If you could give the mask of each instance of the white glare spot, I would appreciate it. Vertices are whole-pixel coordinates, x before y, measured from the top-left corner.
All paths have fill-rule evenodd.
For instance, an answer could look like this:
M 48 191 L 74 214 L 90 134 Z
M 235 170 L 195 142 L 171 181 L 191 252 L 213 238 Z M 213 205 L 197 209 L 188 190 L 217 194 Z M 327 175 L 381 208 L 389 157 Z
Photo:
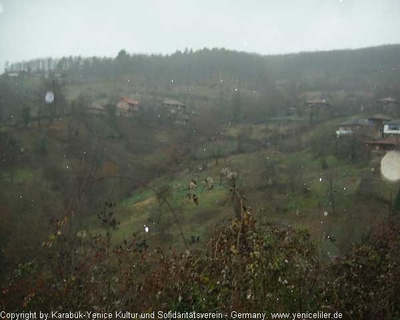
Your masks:
M 67 164 L 66 169 L 69 169 L 69 166 Z
M 383 158 L 381 162 L 381 172 L 384 178 L 390 181 L 396 181 L 400 180 L 400 153 L 395 151 L 391 151 L 386 154 Z
M 328 216 L 328 212 L 326 210 L 324 213 L 324 216 Z
M 54 93 L 52 91 L 48 91 L 45 96 L 45 99 L 46 103 L 51 104 L 54 100 Z
M 146 226 L 145 228 L 145 232 L 148 233 L 149 232 L 149 228 Z
M 320 183 L 322 180 L 322 178 L 319 178 Z
M 236 89 L 235 87 L 235 91 L 238 91 L 237 87 Z
M 171 82 L 172 83 L 175 81 L 172 79 Z

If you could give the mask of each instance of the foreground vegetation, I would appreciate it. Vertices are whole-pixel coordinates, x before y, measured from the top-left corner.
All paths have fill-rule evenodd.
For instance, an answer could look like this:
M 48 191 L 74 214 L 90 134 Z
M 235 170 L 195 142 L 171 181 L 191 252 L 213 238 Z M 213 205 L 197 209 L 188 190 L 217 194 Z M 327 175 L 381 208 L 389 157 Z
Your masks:
M 376 233 L 361 246 L 357 246 L 344 256 L 333 261 L 320 260 L 317 244 L 306 229 L 278 228 L 271 225 L 254 226 L 249 219 L 235 220 L 224 230 L 215 233 L 204 247 L 181 253 L 163 249 L 157 245 L 147 245 L 146 235 L 138 234 L 116 245 L 110 244 L 119 223 L 115 220 L 113 204 L 106 203 L 104 210 L 99 214 L 105 233 L 103 237 L 90 234 L 82 238 L 65 233 L 58 234 L 46 244 L 46 257 L 18 266 L 0 293 L 0 304 L 11 310 L 30 310 L 53 311 L 85 310 L 106 311 L 131 310 L 151 312 L 160 310 L 209 312 L 213 310 L 228 311 L 300 312 L 311 311 L 342 312 L 346 319 L 363 319 L 372 316 L 381 319 L 394 319 L 400 315 L 398 291 L 400 285 L 399 262 L 400 231 L 398 221 L 377 229 Z M 243 209 L 244 218 L 247 213 Z

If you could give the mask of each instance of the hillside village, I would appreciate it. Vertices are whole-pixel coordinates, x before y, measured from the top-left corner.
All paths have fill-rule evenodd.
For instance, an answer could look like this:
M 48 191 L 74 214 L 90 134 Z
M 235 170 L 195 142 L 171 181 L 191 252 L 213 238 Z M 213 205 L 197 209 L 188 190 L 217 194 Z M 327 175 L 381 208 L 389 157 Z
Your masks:
M 56 278 L 70 288 L 76 285 L 81 271 L 76 265 L 93 258 L 105 270 L 113 269 L 123 281 L 108 284 L 117 291 L 121 283 L 128 283 L 136 265 L 146 276 L 156 264 L 154 251 L 180 264 L 177 252 L 187 252 L 180 258 L 197 274 L 198 264 L 191 265 L 185 254 L 196 252 L 201 260 L 214 262 L 213 271 L 218 269 L 220 258 L 232 262 L 236 269 L 257 264 L 256 253 L 251 255 L 251 261 L 234 260 L 246 251 L 243 249 L 252 242 L 252 251 L 271 254 L 266 261 L 276 261 L 267 266 L 279 274 L 271 292 L 281 292 L 282 280 L 288 278 L 285 260 L 313 253 L 313 260 L 332 266 L 365 242 L 378 227 L 396 218 L 400 209 L 399 183 L 387 181 L 381 173 L 381 161 L 389 151 L 397 151 L 400 140 L 399 72 L 396 64 L 400 46 L 332 53 L 263 57 L 223 49 L 179 53 L 166 57 L 119 54 L 119 59 L 79 58 L 18 62 L 0 77 L 0 261 L 4 273 L 13 275 L 11 270 L 26 265 L 27 273 L 37 275 L 29 266 L 34 259 L 69 274 L 68 278 Z M 43 294 L 47 287 L 37 289 L 34 297 L 28 284 L 22 298 L 0 293 L 0 303 L 5 300 L 8 305 L 42 303 L 34 298 Z M 184 277 L 184 283 L 194 283 L 161 260 L 166 280 Z M 88 272 L 88 282 L 101 286 L 108 278 L 96 269 L 92 282 L 91 268 Z M 150 280 L 158 277 L 145 278 L 155 298 L 162 290 Z M 20 292 L 6 279 L 5 292 Z M 47 286 L 51 272 L 38 276 Z M 310 261 L 305 270 L 319 270 Z M 358 61 L 345 68 L 342 61 Z M 210 275 L 201 280 L 206 289 Z M 122 285 L 121 296 L 130 290 Z M 107 255 L 117 258 L 108 264 Z M 370 58 L 360 61 L 360 53 Z M 214 69 L 212 61 L 221 61 Z

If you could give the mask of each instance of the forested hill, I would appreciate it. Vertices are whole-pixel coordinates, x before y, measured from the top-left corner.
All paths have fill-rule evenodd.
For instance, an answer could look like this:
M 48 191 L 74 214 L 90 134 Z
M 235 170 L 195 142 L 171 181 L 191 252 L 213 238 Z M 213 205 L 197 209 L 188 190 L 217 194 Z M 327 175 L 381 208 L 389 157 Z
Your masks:
M 373 86 L 382 85 L 397 86 L 394 79 L 399 79 L 400 69 L 400 45 L 383 46 L 353 50 L 342 50 L 266 56 L 222 49 L 206 49 L 195 51 L 187 50 L 169 55 L 156 55 L 130 54 L 123 50 L 119 52 L 116 58 L 96 57 L 85 58 L 72 56 L 59 59 L 46 58 L 16 63 L 8 66 L 8 72 L 19 72 L 23 71 L 39 73 L 52 71 L 66 74 L 72 78 L 85 80 L 94 79 L 109 79 L 124 75 L 138 76 L 145 85 L 157 83 L 159 84 L 171 82 L 177 84 L 190 85 L 200 83 L 218 83 L 228 82 L 237 83 L 242 86 L 260 89 L 271 83 L 293 81 L 306 83 L 314 79 L 319 83 L 322 78 L 329 79 L 329 87 L 339 88 L 343 86 L 358 87 Z

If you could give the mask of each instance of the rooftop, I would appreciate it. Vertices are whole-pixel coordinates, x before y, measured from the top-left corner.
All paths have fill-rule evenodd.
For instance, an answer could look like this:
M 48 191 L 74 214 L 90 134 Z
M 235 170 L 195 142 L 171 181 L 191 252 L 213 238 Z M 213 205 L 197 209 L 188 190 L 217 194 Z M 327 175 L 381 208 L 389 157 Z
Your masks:
M 308 105 L 313 105 L 328 106 L 330 105 L 327 100 L 323 99 L 316 99 L 314 100 L 307 100 L 306 103 Z
M 384 145 L 399 145 L 400 143 L 400 137 L 395 137 L 391 136 L 383 139 L 375 140 L 371 140 L 364 142 L 367 144 Z
M 374 125 L 369 119 L 357 118 L 359 119 L 351 120 L 347 121 L 340 124 L 338 125 L 341 126 L 350 126 L 354 125 L 359 126 L 372 126 Z
M 379 102 L 388 103 L 397 103 L 399 102 L 395 99 L 391 97 L 387 97 L 387 98 L 378 99 L 377 101 Z
M 128 104 L 135 105 L 139 105 L 139 102 L 135 100 L 125 97 L 123 97 L 119 99 L 119 101 L 123 100 L 124 101 L 128 103 Z
M 162 103 L 163 105 L 178 106 L 184 107 L 186 105 L 182 103 L 177 100 L 169 99 L 164 99 Z
M 386 122 L 386 124 L 400 124 L 400 119 L 393 119 L 393 120 Z
M 94 102 L 90 104 L 89 107 L 89 108 L 101 111 L 105 109 L 105 107 L 95 102 Z
M 368 118 L 368 120 L 380 120 L 385 121 L 392 120 L 392 117 L 382 114 L 376 114 Z

